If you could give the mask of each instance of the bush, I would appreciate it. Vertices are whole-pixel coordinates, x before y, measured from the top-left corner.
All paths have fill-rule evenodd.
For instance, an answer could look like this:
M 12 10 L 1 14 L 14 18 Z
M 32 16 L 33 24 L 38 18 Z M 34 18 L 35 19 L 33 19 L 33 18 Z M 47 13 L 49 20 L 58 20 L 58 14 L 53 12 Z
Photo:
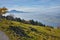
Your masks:
M 11 25 L 9 29 L 13 31 L 18 35 L 22 36 L 23 37 L 28 37 L 29 39 L 29 37 L 22 28 L 12 26 Z

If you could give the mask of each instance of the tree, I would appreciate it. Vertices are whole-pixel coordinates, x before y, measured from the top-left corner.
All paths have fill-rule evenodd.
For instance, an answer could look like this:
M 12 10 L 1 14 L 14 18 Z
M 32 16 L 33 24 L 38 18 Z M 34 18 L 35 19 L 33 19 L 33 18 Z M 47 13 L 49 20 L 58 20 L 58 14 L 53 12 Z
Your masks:
M 7 8 L 3 7 L 4 8 L 0 8 L 0 21 L 1 23 L 2 14 L 5 14 L 7 12 Z
M 15 21 L 21 22 L 22 20 L 19 18 L 15 18 Z
M 40 22 L 37 24 L 40 26 L 45 26 Z
M 0 8 L 0 15 L 5 14 L 6 13 L 8 9 L 4 7 L 2 8 Z
M 35 24 L 34 20 L 29 20 L 30 24 L 36 25 Z
M 7 8 L 3 7 L 4 8 L 0 8 L 0 15 L 5 14 L 7 12 Z

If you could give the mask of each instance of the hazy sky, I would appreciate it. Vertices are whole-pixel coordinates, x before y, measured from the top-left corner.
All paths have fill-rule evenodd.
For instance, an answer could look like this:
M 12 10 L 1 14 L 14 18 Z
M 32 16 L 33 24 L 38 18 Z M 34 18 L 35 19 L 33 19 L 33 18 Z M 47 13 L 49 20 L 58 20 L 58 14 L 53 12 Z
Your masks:
M 52 12 L 59 11 L 60 9 L 60 0 L 0 0 L 0 7 L 3 7 L 4 6 L 10 9 L 10 10 L 13 9 L 26 11 L 32 12 L 30 11 L 35 12 L 44 12 L 42 11 L 47 12 L 48 11 L 49 12 L 54 11 Z

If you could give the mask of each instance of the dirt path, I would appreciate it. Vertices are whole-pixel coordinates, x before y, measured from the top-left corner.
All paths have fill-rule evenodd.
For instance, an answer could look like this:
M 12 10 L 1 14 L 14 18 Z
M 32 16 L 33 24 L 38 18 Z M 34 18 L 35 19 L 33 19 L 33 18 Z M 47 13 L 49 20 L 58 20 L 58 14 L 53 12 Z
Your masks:
M 0 31 L 0 40 L 9 40 L 8 36 L 4 33 L 5 32 Z

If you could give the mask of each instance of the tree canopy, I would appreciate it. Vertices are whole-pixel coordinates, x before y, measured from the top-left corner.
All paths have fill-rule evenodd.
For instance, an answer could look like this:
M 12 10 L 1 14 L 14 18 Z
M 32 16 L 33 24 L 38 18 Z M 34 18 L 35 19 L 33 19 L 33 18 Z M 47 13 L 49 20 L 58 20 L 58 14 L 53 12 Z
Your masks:
M 6 13 L 8 9 L 4 7 L 2 8 L 0 8 L 0 15 L 5 14 Z

